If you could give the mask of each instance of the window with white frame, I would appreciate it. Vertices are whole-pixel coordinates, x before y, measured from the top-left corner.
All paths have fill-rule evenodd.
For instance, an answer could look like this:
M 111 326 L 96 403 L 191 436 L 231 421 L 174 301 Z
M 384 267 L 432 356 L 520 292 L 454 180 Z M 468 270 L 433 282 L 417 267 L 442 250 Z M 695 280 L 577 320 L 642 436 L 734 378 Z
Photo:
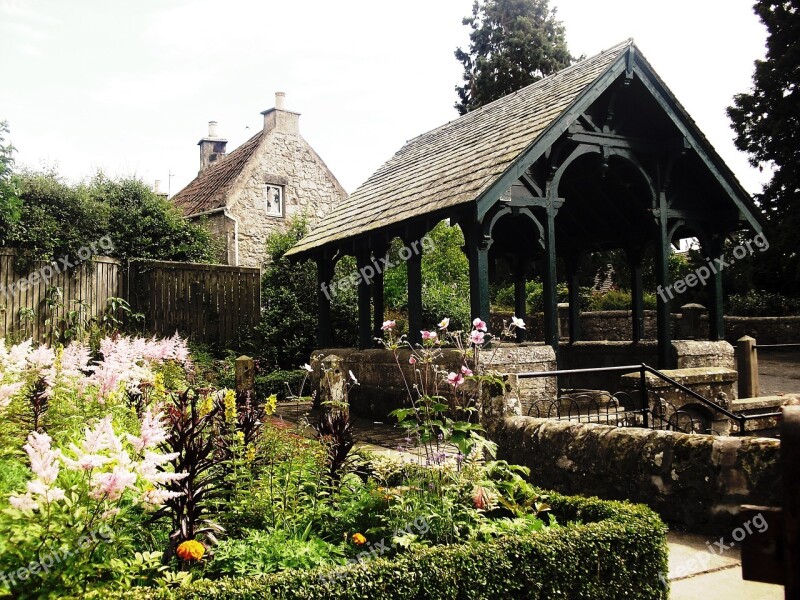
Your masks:
M 283 199 L 283 190 L 282 186 L 274 185 L 267 185 L 266 190 L 265 210 L 268 215 L 275 216 L 283 216 L 284 212 Z

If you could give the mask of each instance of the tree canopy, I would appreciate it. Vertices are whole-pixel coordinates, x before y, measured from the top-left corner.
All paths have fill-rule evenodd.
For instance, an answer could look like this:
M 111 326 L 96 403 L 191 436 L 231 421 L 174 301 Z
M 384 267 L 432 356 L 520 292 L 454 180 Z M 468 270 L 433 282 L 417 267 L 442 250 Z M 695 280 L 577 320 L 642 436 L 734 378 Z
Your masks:
M 766 235 L 771 247 L 754 266 L 755 284 L 772 290 L 793 294 L 800 294 L 800 257 L 797 252 L 797 232 L 800 228 L 800 174 L 797 169 L 800 159 L 800 94 L 798 87 L 800 76 L 800 0 L 759 0 L 753 8 L 768 30 L 766 59 L 755 62 L 752 91 L 735 96 L 733 105 L 727 111 L 735 131 L 737 147 L 750 155 L 750 161 L 755 167 L 772 169 L 772 177 L 757 198 L 767 217 Z
M 548 0 L 476 0 L 473 6 L 472 16 L 463 18 L 463 24 L 471 28 L 469 49 L 465 51 L 458 47 L 454 54 L 464 67 L 463 84 L 455 87 L 460 100 L 454 105 L 461 115 L 500 98 L 570 65 L 573 60 L 566 43 L 564 26 L 556 17 L 555 9 L 550 10 Z
M 11 143 L 6 141 L 6 136 L 9 132 L 8 123 L 0 120 L 0 246 L 4 245 L 12 225 L 18 221 L 20 214 L 20 203 L 12 177 L 12 168 L 14 163 L 13 154 L 14 149 Z
M 72 185 L 65 182 L 54 172 L 24 172 L 14 174 L 11 181 L 19 198 L 19 218 L 11 223 L 0 222 L 0 239 L 18 251 L 18 261 L 22 265 L 35 260 L 51 260 L 66 256 L 75 257 L 80 249 L 106 236 L 112 240 L 113 250 L 103 253 L 120 258 L 145 258 L 199 262 L 213 262 L 218 244 L 206 228 L 187 222 L 173 205 L 150 190 L 142 181 L 132 178 L 110 179 L 99 173 L 87 183 Z

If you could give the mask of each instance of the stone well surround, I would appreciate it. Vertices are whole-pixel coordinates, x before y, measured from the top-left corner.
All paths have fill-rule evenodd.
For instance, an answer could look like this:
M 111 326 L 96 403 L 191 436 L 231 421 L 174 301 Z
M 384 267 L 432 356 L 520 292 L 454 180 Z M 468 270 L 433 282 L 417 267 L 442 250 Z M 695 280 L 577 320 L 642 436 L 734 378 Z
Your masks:
M 777 506 L 781 501 L 781 480 L 779 460 L 780 442 L 776 439 L 701 435 L 587 424 L 573 424 L 529 417 L 508 417 L 499 433 L 499 457 L 531 468 L 530 480 L 536 485 L 568 494 L 595 495 L 605 499 L 624 499 L 649 505 L 667 521 L 696 529 L 734 527 L 742 504 Z

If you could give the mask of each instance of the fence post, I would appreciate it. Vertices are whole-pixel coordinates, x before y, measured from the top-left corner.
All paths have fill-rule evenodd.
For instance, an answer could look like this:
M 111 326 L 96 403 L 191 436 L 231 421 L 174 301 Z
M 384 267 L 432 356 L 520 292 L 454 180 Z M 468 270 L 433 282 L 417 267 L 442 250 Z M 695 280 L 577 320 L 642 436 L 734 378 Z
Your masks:
M 738 385 L 738 398 L 754 398 L 759 396 L 759 380 L 757 352 L 755 339 L 746 335 L 738 339 L 736 351 L 737 355 Z
M 649 406 L 648 391 L 646 377 L 646 371 L 645 364 L 642 364 L 640 368 L 640 390 L 642 409 L 643 426 L 646 428 L 649 426 L 648 421 L 648 412 Z M 653 424 L 655 427 L 655 422 Z
M 241 356 L 235 360 L 235 376 L 237 397 L 244 397 L 249 393 L 252 395 L 254 391 L 255 381 L 254 362 L 252 358 L 245 356 Z

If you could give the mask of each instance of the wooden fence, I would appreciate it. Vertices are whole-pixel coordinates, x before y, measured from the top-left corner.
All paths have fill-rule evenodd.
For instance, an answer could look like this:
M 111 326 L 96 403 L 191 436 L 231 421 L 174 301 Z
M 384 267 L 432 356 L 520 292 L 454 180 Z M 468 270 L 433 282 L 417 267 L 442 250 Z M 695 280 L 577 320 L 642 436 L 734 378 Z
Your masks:
M 260 270 L 256 268 L 234 267 L 230 266 L 136 260 L 129 263 L 126 280 L 125 295 L 134 311 L 144 314 L 144 330 L 160 335 L 170 335 L 178 331 L 198 341 L 224 345 L 236 340 L 241 333 L 250 333 L 260 322 Z
M 12 250 L 0 249 L 0 339 L 8 337 L 19 339 L 31 337 L 38 341 L 47 341 L 54 325 L 72 311 L 77 311 L 85 318 L 100 317 L 105 310 L 108 298 L 122 296 L 122 262 L 111 258 L 97 257 L 69 269 L 64 268 L 60 263 L 36 262 L 23 271 L 15 268 L 15 255 Z
M 260 322 L 260 270 L 256 268 L 156 261 L 135 260 L 125 263 L 115 259 L 98 257 L 63 272 L 55 272 L 50 263 L 43 262 L 34 264 L 24 273 L 15 268 L 13 251 L 0 248 L 0 339 L 11 337 L 17 340 L 32 337 L 38 341 L 49 341 L 52 326 L 72 310 L 81 310 L 85 318 L 101 318 L 110 297 L 126 298 L 134 311 L 145 315 L 140 327 L 144 333 L 161 336 L 172 335 L 177 331 L 199 341 L 224 345 L 236 340 L 240 334 L 251 332 Z

